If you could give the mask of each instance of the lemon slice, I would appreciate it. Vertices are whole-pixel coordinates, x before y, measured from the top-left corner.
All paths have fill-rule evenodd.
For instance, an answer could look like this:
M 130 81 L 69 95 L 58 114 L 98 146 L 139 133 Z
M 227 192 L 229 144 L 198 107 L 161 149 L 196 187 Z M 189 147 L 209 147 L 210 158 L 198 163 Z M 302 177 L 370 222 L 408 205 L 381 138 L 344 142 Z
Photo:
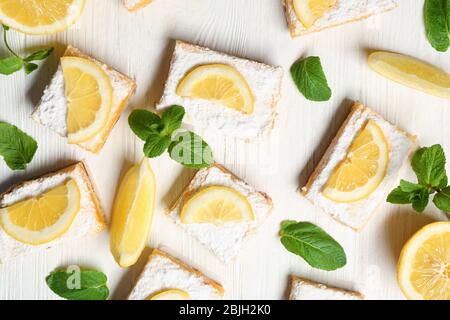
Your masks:
M 182 207 L 180 218 L 182 222 L 187 224 L 196 223 L 211 223 L 219 226 L 229 222 L 237 222 L 254 220 L 254 216 L 252 207 L 244 195 L 232 188 L 221 186 L 211 186 L 202 189 L 193 195 Z
M 21 242 L 32 245 L 37 245 L 49 242 L 63 235 L 69 228 L 80 209 L 80 194 L 78 186 L 74 180 L 70 179 L 65 183 L 50 190 L 37 197 L 30 198 L 19 202 L 11 206 L 0 209 L 0 224 L 8 235 Z
M 90 139 L 102 130 L 106 124 L 110 113 L 111 108 L 113 91 L 109 77 L 106 74 L 97 64 L 86 59 L 75 57 L 62 57 L 61 64 L 63 69 L 65 85 L 65 92 L 68 106 L 67 115 L 67 127 L 69 143 L 79 143 Z
M 354 202 L 365 198 L 373 192 L 379 185 L 385 176 L 389 160 L 389 155 L 388 144 L 382 131 L 375 122 L 369 120 L 356 137 L 349 148 L 344 160 L 337 165 L 330 177 L 323 190 L 323 195 L 331 200 L 338 202 Z
M 320 18 L 328 11 L 334 6 L 337 0 L 293 0 L 294 11 L 297 17 L 304 26 L 305 28 L 309 28 Z
M 401 290 L 408 299 L 423 300 L 450 300 L 450 222 L 437 222 L 428 225 L 419 230 L 405 245 L 401 251 L 398 268 L 398 280 Z
M 381 52 L 375 52 L 369 55 L 368 63 L 371 69 L 389 79 L 414 89 L 419 90 L 432 95 L 443 98 L 450 99 L 450 74 L 432 65 L 420 60 L 407 56 L 395 53 Z
M 85 0 L 0 0 L 0 22 L 13 28 L 21 32 L 29 34 L 50 34 L 64 30 L 76 22 L 81 15 L 85 5 Z
M 168 289 L 150 296 L 145 300 L 191 300 L 190 296 L 186 291 L 178 289 Z
M 114 204 L 111 227 L 110 247 L 113 255 L 118 264 L 124 268 L 135 264 L 146 245 L 151 227 L 155 204 L 156 187 L 154 174 L 147 158 L 144 158 L 140 164 L 137 164 L 128 170 L 119 187 Z
M 251 114 L 254 110 L 254 98 L 248 83 L 239 71 L 232 67 L 224 64 L 210 64 L 196 67 L 185 75 L 179 84 L 176 91 L 177 95 L 185 97 L 202 99 L 215 102 L 227 107 L 241 112 L 245 114 Z

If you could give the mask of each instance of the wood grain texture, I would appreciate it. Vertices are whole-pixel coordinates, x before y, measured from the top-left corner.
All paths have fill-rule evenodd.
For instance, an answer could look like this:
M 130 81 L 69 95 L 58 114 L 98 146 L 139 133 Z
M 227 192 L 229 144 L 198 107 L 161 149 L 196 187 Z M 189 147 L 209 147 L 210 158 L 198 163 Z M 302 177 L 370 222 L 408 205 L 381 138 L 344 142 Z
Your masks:
M 141 11 L 129 13 L 119 0 L 90 0 L 79 22 L 66 32 L 50 36 L 25 36 L 10 31 L 11 45 L 21 51 L 53 43 L 57 50 L 34 75 L 26 76 L 22 71 L 8 77 L 0 76 L 0 119 L 19 126 L 38 140 L 39 148 L 34 160 L 26 171 L 13 173 L 0 160 L 0 192 L 13 183 L 50 171 L 78 159 L 85 159 L 91 171 L 103 206 L 109 217 L 117 184 L 124 169 L 141 158 L 142 144 L 128 128 L 127 117 L 133 108 L 152 107 L 160 97 L 167 72 L 174 39 L 179 39 L 283 67 L 285 72 L 279 118 L 270 139 L 258 144 L 248 144 L 200 131 L 215 151 L 216 160 L 259 189 L 271 195 L 275 206 L 274 213 L 251 241 L 247 243 L 234 264 L 225 267 L 199 244 L 171 222 L 163 212 L 193 176 L 193 170 L 184 169 L 165 156 L 152 160 L 157 180 L 157 206 L 149 246 L 158 247 L 189 263 L 223 285 L 226 299 L 286 299 L 289 275 L 293 274 L 335 286 L 360 291 L 369 298 L 402 299 L 395 277 L 397 259 L 402 246 L 409 237 L 422 226 L 432 221 L 447 219 L 431 206 L 420 217 L 405 206 L 381 205 L 367 228 L 360 234 L 340 225 L 298 195 L 297 187 L 305 182 L 349 111 L 353 100 L 359 100 L 373 108 L 388 120 L 417 135 L 422 145 L 442 144 L 450 157 L 450 102 L 389 82 L 368 69 L 366 60 L 368 52 L 375 49 L 391 50 L 420 58 L 450 71 L 450 53 L 437 53 L 427 42 L 422 21 L 422 1 L 399 0 L 400 6 L 396 10 L 364 21 L 346 25 L 292 40 L 286 25 L 281 0 L 157 0 Z M 74 146 L 67 145 L 65 140 L 31 120 L 30 115 L 67 44 L 77 47 L 136 79 L 139 88 L 99 155 L 92 155 Z M 72 244 L 68 244 L 0 266 L 0 299 L 54 299 L 58 298 L 46 287 L 45 276 L 55 268 L 72 264 L 96 268 L 107 273 L 113 300 L 126 298 L 150 251 L 145 251 L 138 264 L 128 270 L 122 270 L 115 263 L 109 251 L 109 233 L 105 232 Z M 318 224 L 336 238 L 347 251 L 348 266 L 333 272 L 314 270 L 298 257 L 287 252 L 280 243 L 278 236 L 279 222 L 286 219 L 306 220 Z M 289 67 L 297 58 L 308 55 L 320 56 L 333 93 L 332 99 L 324 103 L 308 102 L 298 93 L 288 74 Z M 413 178 L 410 169 L 404 177 Z M 0 54 L 6 54 L 2 46 Z

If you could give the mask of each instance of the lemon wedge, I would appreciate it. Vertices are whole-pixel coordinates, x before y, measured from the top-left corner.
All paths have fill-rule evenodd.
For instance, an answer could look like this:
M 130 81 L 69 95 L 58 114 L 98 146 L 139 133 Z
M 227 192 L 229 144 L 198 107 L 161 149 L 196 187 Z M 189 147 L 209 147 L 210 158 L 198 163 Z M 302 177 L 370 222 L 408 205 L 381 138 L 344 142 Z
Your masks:
M 304 26 L 305 28 L 309 28 L 320 18 L 328 11 L 334 6 L 337 0 L 292 0 L 293 2 L 294 11 L 297 17 Z
M 406 243 L 401 252 L 398 267 L 398 280 L 401 290 L 408 299 L 421 300 L 450 300 L 450 222 L 436 222 L 426 226 L 413 235 L 411 239 Z
M 450 74 L 430 64 L 412 57 L 407 56 L 395 53 L 378 51 L 370 54 L 368 59 L 369 67 L 376 72 L 389 79 L 414 89 L 419 90 L 432 95 L 443 98 L 450 99 Z
M 37 245 L 49 242 L 59 237 L 67 232 L 80 209 L 80 192 L 75 180 L 71 179 L 66 182 L 48 191 L 37 197 L 30 198 L 19 202 L 8 207 L 0 209 L 0 224 L 7 234 L 20 242 L 32 245 Z
M 246 80 L 239 71 L 232 67 L 224 64 L 210 64 L 196 67 L 185 75 L 178 85 L 176 92 L 178 96 L 202 99 L 215 102 L 224 106 L 241 112 L 245 114 L 251 114 L 254 110 L 254 98 L 250 88 Z
M 221 186 L 210 186 L 202 189 L 196 193 L 183 204 L 180 216 L 181 221 L 186 224 L 199 223 L 211 223 L 219 226 L 229 222 L 237 222 L 254 220 L 253 210 L 247 198 L 239 192 L 232 188 Z
M 12 28 L 24 33 L 31 34 L 50 34 L 65 30 L 70 26 L 75 23 L 82 14 L 85 4 L 85 0 L 0 0 L 0 22 Z
M 191 300 L 190 296 L 186 291 L 178 289 L 170 289 L 159 292 L 153 295 L 151 295 L 145 300 Z
M 371 194 L 379 185 L 386 175 L 389 159 L 389 150 L 387 141 L 380 127 L 370 119 L 356 137 L 349 148 L 344 160 L 338 164 L 332 173 L 323 190 L 323 195 L 329 199 L 336 202 L 354 202 L 365 198 Z
M 127 171 L 119 187 L 114 204 L 111 226 L 110 248 L 113 255 L 118 264 L 124 268 L 135 264 L 146 245 L 151 227 L 155 204 L 156 186 L 155 177 L 151 167 L 147 158 L 144 158 L 141 163 L 134 166 Z
M 67 114 L 67 126 L 69 143 L 79 143 L 90 139 L 101 131 L 105 126 L 109 117 L 111 108 L 113 91 L 110 79 L 102 69 L 95 63 L 87 59 L 75 57 L 62 57 L 61 64 L 63 69 L 65 85 L 65 93 L 67 100 L 68 107 Z

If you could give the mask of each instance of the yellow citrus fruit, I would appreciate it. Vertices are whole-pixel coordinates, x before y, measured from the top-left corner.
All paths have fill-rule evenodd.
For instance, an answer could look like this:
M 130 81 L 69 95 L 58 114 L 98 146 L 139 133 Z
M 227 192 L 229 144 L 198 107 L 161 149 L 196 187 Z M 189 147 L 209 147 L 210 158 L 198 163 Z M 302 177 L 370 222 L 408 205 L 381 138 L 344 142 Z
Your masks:
M 320 18 L 328 11 L 334 6 L 337 0 L 292 0 L 293 2 L 294 10 L 297 17 L 306 29 L 310 27 Z
M 178 289 L 169 289 L 157 293 L 148 297 L 146 300 L 190 300 L 190 295 L 186 291 Z
M 389 150 L 387 141 L 380 127 L 374 122 L 369 120 L 355 138 L 348 150 L 344 160 L 338 164 L 332 173 L 323 190 L 323 195 L 331 200 L 338 202 L 354 202 L 365 198 L 371 194 L 379 185 L 386 175 L 389 159 Z
M 450 300 L 450 222 L 436 222 L 426 226 L 413 235 L 411 239 L 406 243 L 401 252 L 398 267 L 398 280 L 401 290 L 408 299 L 421 300 Z

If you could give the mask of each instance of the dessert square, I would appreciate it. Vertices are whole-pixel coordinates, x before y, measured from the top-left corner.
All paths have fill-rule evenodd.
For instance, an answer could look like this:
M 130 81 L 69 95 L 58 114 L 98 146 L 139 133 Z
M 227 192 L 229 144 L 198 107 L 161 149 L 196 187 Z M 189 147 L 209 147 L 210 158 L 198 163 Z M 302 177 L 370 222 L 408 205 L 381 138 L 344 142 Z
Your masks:
M 296 276 L 291 276 L 291 285 L 289 297 L 289 300 L 363 300 L 364 296 L 358 292 L 332 287 L 319 283 L 301 278 Z
M 106 74 L 110 80 L 113 91 L 111 109 L 105 125 L 94 137 L 82 142 L 76 144 L 91 152 L 96 153 L 100 152 L 116 122 L 117 122 L 129 99 L 136 89 L 136 85 L 133 80 L 95 59 L 83 53 L 72 46 L 68 46 L 63 57 L 77 57 L 87 59 L 100 67 Z M 45 89 L 41 99 L 32 115 L 33 119 L 64 137 L 68 136 L 67 125 L 67 100 L 65 94 L 65 87 L 63 70 L 60 64 L 49 85 Z
M 305 186 L 301 189 L 301 193 L 314 204 L 343 224 L 360 231 L 369 220 L 379 204 L 385 202 L 387 195 L 397 185 L 399 175 L 416 147 L 416 141 L 415 137 L 388 122 L 375 112 L 359 103 L 355 103 L 350 114 L 342 126 Z M 357 136 L 370 121 L 377 126 L 385 138 L 387 160 L 384 174 L 379 183 L 368 195 L 364 195 L 358 200 L 343 199 L 339 201 L 324 195 L 325 186 L 330 180 L 335 169 L 347 159 L 348 151 Z
M 20 242 L 9 235 L 0 227 L 0 264 L 17 257 L 24 256 L 29 253 L 40 251 L 50 248 L 60 243 L 71 244 L 75 244 L 77 240 L 89 234 L 102 231 L 105 227 L 104 215 L 83 162 L 79 162 L 68 167 L 33 180 L 28 181 L 12 186 L 5 192 L 0 195 L 0 210 L 13 205 L 23 200 L 33 197 L 37 197 L 71 179 L 75 181 L 78 187 L 80 195 L 80 209 L 66 232 L 54 240 L 43 244 L 36 245 L 32 245 Z
M 259 192 L 242 180 L 220 165 L 214 164 L 213 166 L 199 170 L 193 178 L 180 197 L 168 212 L 169 216 L 180 226 L 212 252 L 220 261 L 227 263 L 237 256 L 248 237 L 256 232 L 258 228 L 266 219 L 269 215 L 272 209 L 272 200 L 266 193 Z M 254 216 L 254 220 L 246 221 L 234 221 L 228 222 L 222 225 L 217 225 L 210 223 L 183 223 L 180 218 L 181 211 L 183 204 L 199 191 L 211 186 L 221 186 L 230 188 L 242 194 L 248 201 L 252 208 Z
M 220 133 L 224 135 L 239 138 L 245 140 L 251 140 L 263 137 L 268 134 L 273 127 L 277 114 L 277 104 L 280 97 L 280 90 L 283 72 L 280 67 L 276 67 L 232 56 L 205 48 L 180 41 L 176 42 L 169 73 L 165 86 L 163 95 L 156 109 L 163 109 L 174 104 L 183 106 L 186 110 L 186 121 L 195 127 Z M 177 94 L 177 88 L 187 74 L 198 67 L 218 64 L 228 66 L 237 71 L 247 83 L 253 97 L 253 111 L 247 114 L 228 107 L 220 103 L 211 100 L 188 97 L 184 97 Z
M 363 1 L 359 0 L 337 0 L 336 4 L 310 27 L 306 28 L 298 18 L 294 9 L 293 0 L 282 0 L 284 7 L 289 29 L 292 37 L 294 37 L 310 33 L 320 31 L 324 29 L 367 18 L 373 15 L 382 13 L 396 8 L 397 4 L 395 0 L 367 0 Z
M 199 271 L 191 267 L 179 260 L 155 248 L 149 257 L 148 261 L 137 281 L 128 298 L 130 300 L 136 300 L 155 299 L 158 297 L 163 300 L 169 299 L 168 295 L 162 296 L 169 291 L 175 292 L 176 296 L 189 300 L 211 300 L 222 299 L 224 293 L 224 289 L 221 285 L 205 276 Z

